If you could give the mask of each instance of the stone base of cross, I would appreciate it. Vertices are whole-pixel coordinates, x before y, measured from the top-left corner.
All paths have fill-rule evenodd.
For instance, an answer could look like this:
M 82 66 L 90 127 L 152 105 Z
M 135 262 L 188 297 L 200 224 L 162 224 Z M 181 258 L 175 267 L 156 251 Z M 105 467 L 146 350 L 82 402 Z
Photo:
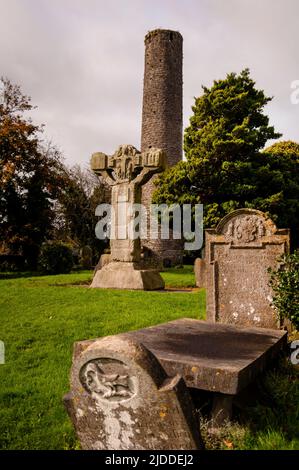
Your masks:
M 164 170 L 166 166 L 166 156 L 164 152 L 158 149 L 152 149 L 141 154 L 133 145 L 121 145 L 115 153 L 111 156 L 99 152 L 92 155 L 91 162 L 91 168 L 98 175 L 102 176 L 111 187 L 112 193 L 112 206 L 111 233 L 113 237 L 110 241 L 111 254 L 110 263 L 97 271 L 90 287 L 97 288 L 109 288 L 155 290 L 164 288 L 164 282 L 157 270 L 151 269 L 143 269 L 141 265 L 141 249 L 140 238 L 133 237 L 130 228 L 133 211 L 131 209 L 134 204 L 141 204 L 141 186 L 148 182 L 153 175 Z
M 164 289 L 165 285 L 163 280 L 158 270 L 152 269 L 143 269 L 138 263 L 118 262 L 114 262 L 112 261 L 96 272 L 90 287 L 95 288 L 127 289 L 130 290 L 157 290 Z

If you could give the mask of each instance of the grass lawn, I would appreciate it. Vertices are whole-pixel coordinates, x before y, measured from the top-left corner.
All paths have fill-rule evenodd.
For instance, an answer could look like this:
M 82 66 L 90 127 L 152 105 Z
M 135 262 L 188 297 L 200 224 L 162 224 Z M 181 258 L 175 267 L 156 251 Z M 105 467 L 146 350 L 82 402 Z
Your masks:
M 12 275 L 0 275 L 0 340 L 4 341 L 6 350 L 6 363 L 0 366 L 0 449 L 73 449 L 78 447 L 70 422 L 62 404 L 62 397 L 69 389 L 68 381 L 71 363 L 72 346 L 75 341 L 114 334 L 183 317 L 205 318 L 205 291 L 196 290 L 185 293 L 177 292 L 142 292 L 87 289 L 93 273 L 86 271 L 77 273 L 56 276 Z M 299 391 L 294 369 L 281 369 L 268 374 L 262 385 L 264 392 L 268 386 L 272 402 L 266 403 L 251 409 L 243 424 L 237 424 L 223 430 L 223 434 L 207 442 L 210 448 L 231 448 L 230 441 L 234 448 L 299 448 L 299 439 L 297 433 Z M 195 285 L 191 266 L 180 270 L 170 269 L 162 274 L 168 287 L 187 288 Z
M 64 449 L 73 448 L 76 444 L 72 428 L 61 401 L 63 395 L 69 390 L 68 377 L 70 372 L 72 348 L 74 341 L 109 335 L 155 324 L 185 316 L 196 318 L 203 318 L 205 309 L 205 291 L 183 293 L 103 290 L 86 288 L 91 280 L 92 272 L 85 271 L 73 274 L 41 277 L 36 276 L 4 278 L 0 279 L 1 296 L 0 301 L 0 339 L 5 342 L 6 354 L 6 365 L 0 365 L 0 449 Z M 183 275 L 176 270 L 169 270 L 165 275 L 166 284 L 171 287 L 183 287 L 195 285 L 191 268 L 183 270 Z

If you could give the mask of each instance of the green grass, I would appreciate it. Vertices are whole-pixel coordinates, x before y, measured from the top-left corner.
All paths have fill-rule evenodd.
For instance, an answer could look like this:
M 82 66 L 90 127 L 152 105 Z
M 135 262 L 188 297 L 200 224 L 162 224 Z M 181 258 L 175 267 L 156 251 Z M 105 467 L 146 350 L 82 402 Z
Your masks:
M 177 287 L 186 288 L 195 286 L 195 281 L 194 277 L 193 266 L 186 266 L 183 268 L 178 269 L 176 268 L 170 268 L 161 274 L 165 280 L 166 286 L 171 287 Z
M 37 277 L 31 273 L 0 275 L 0 339 L 6 343 L 6 364 L 0 366 L 0 449 L 73 449 L 78 447 L 71 424 L 62 404 L 62 397 L 69 389 L 69 375 L 71 364 L 72 346 L 75 341 L 113 334 L 172 320 L 180 317 L 205 318 L 205 291 L 195 290 L 186 293 L 176 292 L 157 292 L 100 290 L 87 288 L 92 276 L 91 272 L 84 271 L 67 275 Z M 283 361 L 277 369 L 270 372 L 258 384 L 261 400 L 250 404 L 239 413 L 239 422 L 224 426 L 216 437 L 208 434 L 205 420 L 201 425 L 208 448 L 261 449 L 299 449 L 298 423 L 299 411 L 299 401 L 298 372 Z M 167 287 L 178 288 L 194 287 L 194 276 L 191 266 L 183 269 L 170 269 L 162 273 Z
M 208 435 L 208 422 L 203 419 L 202 430 L 208 449 L 262 450 L 299 450 L 299 370 L 292 366 L 287 357 L 282 357 L 275 367 L 257 381 L 251 388 L 241 409 L 235 411 L 239 420 L 222 427 L 217 435 Z
M 71 425 L 62 404 L 62 397 L 69 389 L 68 379 L 71 363 L 72 346 L 75 341 L 114 334 L 171 320 L 182 317 L 203 318 L 205 309 L 205 291 L 183 293 L 103 290 L 86 288 L 91 279 L 91 272 L 80 272 L 75 274 L 39 277 L 28 274 L 22 278 L 12 274 L 6 279 L 0 279 L 1 296 L 0 301 L 0 338 L 6 345 L 6 365 L 0 365 L 0 449 L 66 449 L 75 447 L 76 443 Z M 176 272 L 163 273 L 167 286 L 180 287 L 194 284 L 192 268 L 188 268 L 183 276 Z

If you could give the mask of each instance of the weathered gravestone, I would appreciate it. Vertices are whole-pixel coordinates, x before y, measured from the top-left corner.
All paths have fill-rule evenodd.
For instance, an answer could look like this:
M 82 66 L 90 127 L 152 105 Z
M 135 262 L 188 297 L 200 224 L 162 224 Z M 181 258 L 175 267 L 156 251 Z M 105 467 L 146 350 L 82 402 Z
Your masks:
M 267 328 L 279 328 L 279 324 L 272 303 L 272 290 L 269 285 L 269 275 L 267 271 L 268 267 L 277 268 L 278 264 L 277 260 L 279 256 L 287 252 L 289 248 L 289 231 L 285 229 L 277 229 L 273 221 L 262 212 L 251 209 L 239 209 L 224 217 L 215 229 L 206 229 L 206 257 L 207 317 L 208 321 L 215 321 L 246 326 L 257 326 Z
M 84 245 L 80 251 L 80 262 L 81 266 L 87 269 L 90 269 L 92 266 L 92 261 L 93 255 L 91 247 L 88 245 Z
M 198 287 L 206 287 L 206 283 L 205 276 L 206 278 L 205 260 L 201 258 L 196 258 L 194 264 L 194 270 L 196 285 Z
M 168 377 L 155 356 L 141 344 L 119 335 L 91 341 L 75 343 L 71 376 L 71 391 L 64 399 L 65 405 L 70 416 L 83 449 L 94 450 L 130 450 L 153 449 L 157 450 L 176 449 L 200 449 L 202 445 L 198 424 L 188 390 L 181 376 Z
M 143 153 L 138 152 L 132 145 L 121 145 L 114 155 L 108 156 L 103 153 L 96 153 L 92 155 L 91 168 L 97 174 L 103 176 L 112 189 L 112 202 L 113 216 L 111 222 L 111 232 L 113 236 L 110 240 L 111 254 L 109 263 L 96 272 L 91 287 L 152 290 L 164 288 L 164 282 L 156 269 L 142 269 L 141 260 L 141 252 L 140 237 L 134 238 L 134 234 L 131 229 L 134 215 L 133 204 L 141 204 L 141 188 L 154 174 L 160 172 L 165 168 L 166 162 L 165 153 L 157 149 L 151 149 Z

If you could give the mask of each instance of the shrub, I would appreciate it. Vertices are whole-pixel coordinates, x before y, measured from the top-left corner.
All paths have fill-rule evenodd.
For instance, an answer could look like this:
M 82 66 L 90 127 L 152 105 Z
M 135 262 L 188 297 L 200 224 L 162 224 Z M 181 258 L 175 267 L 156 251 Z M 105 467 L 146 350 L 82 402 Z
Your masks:
M 15 272 L 24 270 L 25 264 L 25 260 L 23 256 L 21 255 L 4 254 L 0 254 L 0 272 Z
M 71 248 L 67 245 L 61 242 L 47 242 L 42 245 L 40 253 L 38 262 L 39 270 L 44 273 L 50 274 L 69 273 L 71 270 L 74 264 L 73 256 Z
M 286 319 L 290 320 L 296 329 L 299 330 L 299 249 L 292 254 L 288 254 L 283 256 L 278 260 L 282 263 L 279 269 L 275 271 L 270 268 L 269 270 L 270 274 L 270 284 L 274 292 L 273 303 L 281 320 Z

